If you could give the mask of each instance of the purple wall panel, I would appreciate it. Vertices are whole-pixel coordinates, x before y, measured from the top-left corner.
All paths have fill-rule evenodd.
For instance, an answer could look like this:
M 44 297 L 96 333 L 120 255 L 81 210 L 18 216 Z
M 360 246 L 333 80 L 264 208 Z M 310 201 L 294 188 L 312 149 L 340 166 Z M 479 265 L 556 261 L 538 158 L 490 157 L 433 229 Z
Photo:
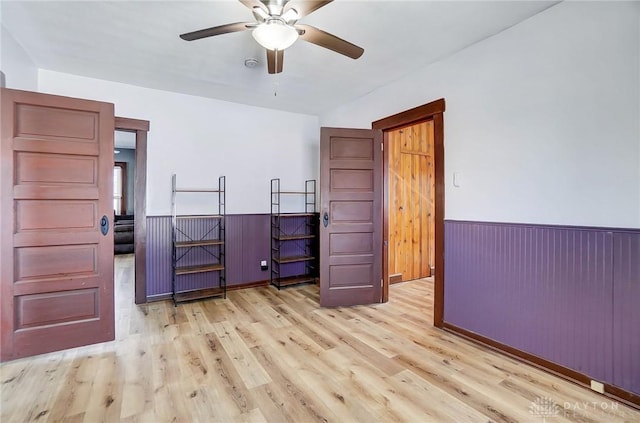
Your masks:
M 605 230 L 510 224 L 459 222 L 446 221 L 445 226 L 445 293 L 444 318 L 447 322 L 586 374 L 598 380 L 611 381 L 613 373 L 613 334 L 611 330 L 613 311 L 613 234 Z
M 179 219 L 177 222 L 177 241 L 215 240 L 220 239 L 219 234 L 221 223 L 220 219 L 212 219 Z M 218 263 L 220 262 L 220 246 L 209 246 L 205 247 L 182 248 L 177 250 L 178 266 L 189 266 Z M 176 285 L 177 291 L 186 291 L 210 287 L 219 287 L 220 272 L 207 272 L 194 274 L 180 275 L 176 277 Z M 171 264 L 168 271 L 171 272 Z M 171 285 L 169 285 L 169 292 L 171 289 Z
M 613 383 L 621 388 L 640 394 L 640 233 L 614 233 L 614 315 L 613 320 L 614 346 L 614 376 Z
M 226 238 L 226 273 L 227 287 L 248 283 L 267 280 L 269 276 L 268 271 L 260 271 L 259 260 L 269 260 L 270 248 L 269 215 L 227 215 L 225 220 Z M 171 216 L 148 216 L 147 221 L 147 297 L 171 294 Z M 216 273 L 185 275 L 179 277 L 180 286 L 184 289 L 194 289 L 217 284 L 217 279 L 212 282 L 211 277 L 218 278 Z M 192 238 L 199 238 L 210 228 L 216 226 L 200 220 L 185 221 L 184 232 Z M 212 257 L 203 249 L 193 249 L 180 263 L 186 265 L 210 262 Z M 217 238 L 217 228 L 206 237 Z M 209 252 L 217 254 L 215 248 Z
M 237 285 L 243 283 L 243 264 L 242 260 L 243 254 L 243 245 L 242 228 L 244 217 L 243 215 L 226 215 L 226 275 L 227 287 Z
M 296 234 L 312 234 L 313 230 L 309 224 L 311 217 L 286 217 L 280 219 L 280 230 L 281 234 L 291 235 Z M 291 256 L 304 256 L 309 254 L 308 249 L 308 243 L 313 241 L 304 240 L 294 240 L 282 242 L 280 246 L 281 250 L 282 257 Z M 281 277 L 295 276 L 308 274 L 307 266 L 312 265 L 312 262 L 294 262 L 280 265 Z
M 167 216 L 147 216 L 146 276 L 146 293 L 148 298 L 154 296 L 166 294 L 171 292 L 171 268 L 172 264 L 171 251 L 171 217 Z
M 260 261 L 265 260 L 270 267 L 270 215 L 261 214 L 255 215 L 244 215 L 242 228 L 243 234 L 243 250 L 241 255 L 243 266 L 243 282 L 251 282 L 268 280 L 270 276 L 269 270 L 263 271 L 260 268 Z

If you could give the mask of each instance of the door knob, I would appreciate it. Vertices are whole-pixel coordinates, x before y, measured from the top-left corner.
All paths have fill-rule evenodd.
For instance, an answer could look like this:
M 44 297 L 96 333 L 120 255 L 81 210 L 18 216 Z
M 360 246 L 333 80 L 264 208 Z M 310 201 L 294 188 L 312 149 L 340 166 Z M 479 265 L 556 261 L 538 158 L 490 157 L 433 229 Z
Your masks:
M 323 221 L 324 227 L 327 227 L 329 222 L 329 217 L 327 212 L 325 212 L 323 216 Z
M 109 223 L 108 219 L 106 215 L 105 215 L 101 218 L 100 225 L 101 233 L 105 236 L 106 236 L 109 230 Z

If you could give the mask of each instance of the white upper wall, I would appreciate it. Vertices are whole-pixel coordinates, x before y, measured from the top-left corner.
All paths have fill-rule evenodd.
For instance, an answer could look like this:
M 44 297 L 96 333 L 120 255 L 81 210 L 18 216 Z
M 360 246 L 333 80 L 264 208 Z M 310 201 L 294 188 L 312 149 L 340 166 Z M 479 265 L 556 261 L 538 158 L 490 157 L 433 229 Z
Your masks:
M 425 69 L 321 116 L 322 126 L 369 127 L 373 121 L 440 98 L 446 98 L 445 131 L 446 219 L 640 228 L 640 2 L 563 2 L 493 37 L 470 47 Z M 461 173 L 462 181 L 460 188 L 452 187 L 453 172 Z
M 4 74 L 5 86 L 8 88 L 32 91 L 37 91 L 37 68 L 26 52 L 16 41 L 3 26 L 0 26 L 0 70 Z
M 114 103 L 117 116 L 151 121 L 147 150 L 147 215 L 166 215 L 171 213 L 171 174 L 176 173 L 179 188 L 215 188 L 221 175 L 226 176 L 227 193 L 226 212 L 230 214 L 266 213 L 270 211 L 270 179 L 280 177 L 284 189 L 304 189 L 304 180 L 318 177 L 319 126 L 317 117 L 266 109 L 83 77 L 40 69 L 38 83 L 39 92 L 98 100 Z M 179 213 L 210 213 L 216 210 L 204 207 L 207 200 L 217 205 L 217 197 L 206 200 L 196 195 L 182 194 L 180 204 L 187 204 L 186 208 L 178 209 Z M 299 203 L 289 207 L 302 207 L 303 201 Z
M 369 127 L 372 121 L 442 97 L 446 99 L 445 127 L 446 219 L 453 219 L 640 228 L 640 4 L 636 2 L 563 2 L 528 20 L 414 74 L 322 116 L 323 126 Z M 258 108 L 41 70 L 37 72 L 25 51 L 2 29 L 2 67 L 9 87 L 114 102 L 118 116 L 151 120 L 148 159 L 148 214 L 167 214 L 170 209 L 170 173 L 177 172 L 180 186 L 214 186 L 219 175 L 227 175 L 229 213 L 260 213 L 269 211 L 269 178 L 282 177 L 284 187 L 298 189 L 307 178 L 317 178 L 319 125 L 316 117 Z M 462 175 L 462 185 L 455 189 L 451 183 L 454 171 Z

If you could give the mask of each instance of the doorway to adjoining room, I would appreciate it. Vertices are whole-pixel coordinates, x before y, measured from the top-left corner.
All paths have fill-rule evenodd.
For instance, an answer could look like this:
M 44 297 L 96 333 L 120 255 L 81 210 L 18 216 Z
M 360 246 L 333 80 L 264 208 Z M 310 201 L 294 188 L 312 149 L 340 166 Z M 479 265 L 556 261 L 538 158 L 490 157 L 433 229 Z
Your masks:
M 388 213 L 389 235 L 388 241 L 389 251 L 388 258 L 389 280 L 390 284 L 430 277 L 435 269 L 435 215 L 434 210 L 435 198 L 434 137 L 433 120 L 428 120 L 392 130 L 387 132 L 389 146 L 388 165 Z
M 114 140 L 114 157 L 113 180 L 114 184 L 113 191 L 114 195 L 113 199 L 114 219 L 114 254 L 118 255 L 123 254 L 133 254 L 135 250 L 134 236 L 135 228 L 134 215 L 135 193 L 134 185 L 136 168 L 136 134 L 132 132 L 120 131 L 116 129 Z

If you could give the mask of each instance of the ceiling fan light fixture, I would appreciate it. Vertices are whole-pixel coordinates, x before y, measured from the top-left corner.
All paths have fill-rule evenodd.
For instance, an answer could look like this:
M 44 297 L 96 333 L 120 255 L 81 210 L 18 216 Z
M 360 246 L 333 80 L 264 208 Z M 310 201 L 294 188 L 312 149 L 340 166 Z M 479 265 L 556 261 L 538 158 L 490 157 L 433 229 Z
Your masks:
M 269 50 L 275 50 L 282 51 L 291 46 L 298 38 L 298 31 L 292 26 L 288 25 L 280 19 L 271 19 L 257 26 L 252 32 L 253 37 L 260 45 Z

